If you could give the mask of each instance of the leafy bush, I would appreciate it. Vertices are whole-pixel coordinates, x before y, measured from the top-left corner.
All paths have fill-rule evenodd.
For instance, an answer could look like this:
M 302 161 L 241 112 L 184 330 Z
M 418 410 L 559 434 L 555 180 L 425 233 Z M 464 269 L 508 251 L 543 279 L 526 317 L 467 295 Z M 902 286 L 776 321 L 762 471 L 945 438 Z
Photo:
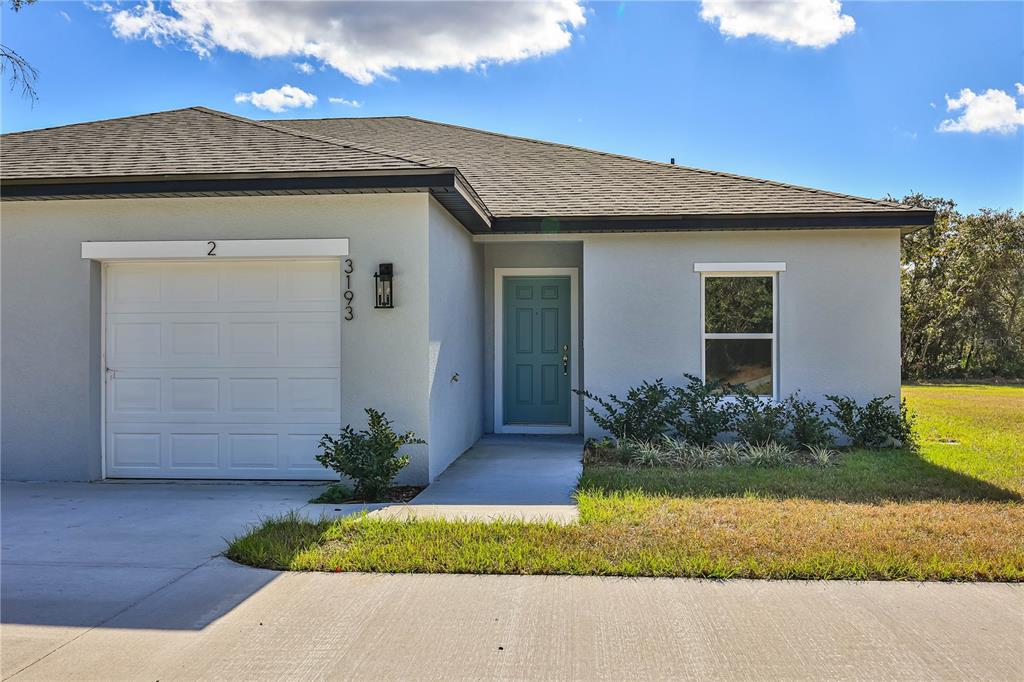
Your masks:
M 712 445 L 719 433 L 729 430 L 733 416 L 732 405 L 722 402 L 722 395 L 726 386 L 718 381 L 706 382 L 693 375 L 685 374 L 686 385 L 672 388 L 675 420 L 672 425 L 679 436 L 688 442 L 697 445 Z
M 337 439 L 325 434 L 318 445 L 324 452 L 316 456 L 316 460 L 325 467 L 350 478 L 355 482 L 354 496 L 365 500 L 377 501 L 382 499 L 395 477 L 409 463 L 409 457 L 400 453 L 402 446 L 426 443 L 411 432 L 397 434 L 392 427 L 392 421 L 387 419 L 383 413 L 367 407 L 368 430 L 355 430 L 349 425 L 344 426 Z
M 660 378 L 652 382 L 644 382 L 639 386 L 630 388 L 623 399 L 612 393 L 606 400 L 586 390 L 573 389 L 577 394 L 597 404 L 603 412 L 591 406 L 585 406 L 586 413 L 591 416 L 597 426 L 618 438 L 650 442 L 655 440 L 668 430 L 670 424 L 674 421 L 675 405 L 671 398 L 671 391 Z
M 834 438 L 832 434 L 830 424 L 826 417 L 827 412 L 825 408 L 810 400 L 801 400 L 798 393 L 794 393 L 784 401 L 785 417 L 789 425 L 788 438 L 791 445 L 798 448 L 827 447 L 834 445 Z
M 833 404 L 829 409 L 834 418 L 833 425 L 850 440 L 853 446 L 872 449 L 895 447 L 905 447 L 916 450 L 917 442 L 913 428 L 915 417 L 909 413 L 905 399 L 901 400 L 898 407 L 892 405 L 893 395 L 873 398 L 863 405 L 858 404 L 855 400 L 846 396 L 829 395 L 825 397 Z
M 784 405 L 757 397 L 743 387 L 736 392 L 735 418 L 734 416 L 733 427 L 742 440 L 750 444 L 763 444 L 783 441 L 785 430 L 787 426 L 787 411 Z
M 584 448 L 585 458 L 585 462 L 590 463 L 607 463 L 612 462 L 622 464 L 629 464 L 629 459 L 620 445 L 615 439 L 608 437 L 604 437 L 600 439 L 589 438 L 586 442 Z
M 339 483 L 328 486 L 319 496 L 309 500 L 309 503 L 316 504 L 341 504 L 353 499 L 354 493 L 351 487 L 343 483 Z

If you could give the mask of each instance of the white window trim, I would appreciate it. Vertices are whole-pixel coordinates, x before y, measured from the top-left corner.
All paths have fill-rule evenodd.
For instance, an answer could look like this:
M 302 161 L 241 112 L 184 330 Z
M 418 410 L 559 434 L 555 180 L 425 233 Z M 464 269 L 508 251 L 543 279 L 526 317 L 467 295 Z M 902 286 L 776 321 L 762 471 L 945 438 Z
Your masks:
M 81 242 L 81 258 L 103 261 L 145 259 L 203 260 L 235 258 L 287 258 L 310 257 L 340 257 L 349 255 L 349 240 L 345 238 L 333 239 L 203 240 L 181 241 L 143 241 Z
M 706 382 L 706 341 L 710 339 L 768 339 L 772 340 L 771 351 L 772 373 L 772 394 L 757 396 L 762 399 L 774 401 L 778 400 L 779 390 L 779 370 L 778 337 L 779 316 L 778 273 L 786 270 L 786 263 L 716 263 L 710 264 L 696 263 L 693 269 L 701 275 L 700 290 L 700 334 L 701 380 Z M 770 277 L 772 281 L 772 333 L 710 333 L 706 332 L 705 307 L 705 284 L 708 277 Z M 716 269 L 698 270 L 698 266 L 712 266 L 720 266 Z M 774 267 L 759 270 L 749 269 L 754 265 Z M 741 266 L 734 269 L 721 266 Z
M 762 276 L 786 270 L 786 262 L 735 262 L 731 263 L 719 262 L 694 262 L 694 272 L 717 274 L 729 273 L 735 275 L 739 273 L 749 273 L 749 276 Z
M 494 268 L 494 275 L 494 406 L 494 434 L 579 434 L 580 397 L 571 391 L 580 387 L 579 301 L 578 286 L 578 268 Z M 570 346 L 572 350 L 570 366 L 570 392 L 569 399 L 570 425 L 546 425 L 504 424 L 503 388 L 504 334 L 503 284 L 505 276 L 568 276 L 570 280 Z

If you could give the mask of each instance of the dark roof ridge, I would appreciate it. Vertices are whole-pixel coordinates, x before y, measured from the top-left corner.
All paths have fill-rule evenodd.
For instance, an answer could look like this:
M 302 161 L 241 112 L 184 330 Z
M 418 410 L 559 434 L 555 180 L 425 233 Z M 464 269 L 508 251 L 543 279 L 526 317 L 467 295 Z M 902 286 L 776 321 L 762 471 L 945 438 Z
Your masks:
M 371 146 L 354 144 L 340 138 L 323 136 L 294 129 L 260 120 L 243 117 L 202 106 L 195 106 L 188 108 L 205 114 L 219 116 L 229 120 L 245 123 L 295 137 L 312 140 L 334 146 L 345 147 L 409 162 L 425 167 L 450 167 L 452 164 L 444 164 L 435 160 L 417 156 L 403 155 L 393 151 Z
M 913 208 L 894 202 L 808 187 L 794 184 L 724 172 L 666 163 L 572 145 L 501 133 L 454 124 L 423 119 L 411 116 L 392 116 L 388 117 L 364 117 L 368 118 L 403 118 L 425 123 L 459 129 L 542 145 L 558 147 L 667 168 L 671 168 L 771 185 L 775 186 L 866 202 L 885 208 L 898 208 L 904 210 L 914 210 Z M 329 119 L 304 119 L 308 120 L 331 120 Z
M 3 133 L 1 137 L 20 135 L 94 124 L 141 118 L 196 109 L 196 107 L 180 107 L 180 108 L 142 113 L 87 121 L 81 121 L 39 128 Z

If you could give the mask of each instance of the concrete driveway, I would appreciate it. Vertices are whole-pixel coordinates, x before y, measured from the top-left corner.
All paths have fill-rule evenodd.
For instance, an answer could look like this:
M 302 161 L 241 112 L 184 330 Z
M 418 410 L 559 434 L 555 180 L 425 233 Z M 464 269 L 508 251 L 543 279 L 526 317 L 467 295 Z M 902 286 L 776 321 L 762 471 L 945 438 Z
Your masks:
M 1012 585 L 793 582 L 438 575 L 284 574 L 241 567 L 217 555 L 227 539 L 261 516 L 302 507 L 312 490 L 301 486 L 139 484 L 3 484 L 1 651 L 3 677 L 18 679 L 156 680 L 301 678 L 369 680 L 602 679 L 951 679 L 1021 680 L 1024 676 L 1024 590 Z

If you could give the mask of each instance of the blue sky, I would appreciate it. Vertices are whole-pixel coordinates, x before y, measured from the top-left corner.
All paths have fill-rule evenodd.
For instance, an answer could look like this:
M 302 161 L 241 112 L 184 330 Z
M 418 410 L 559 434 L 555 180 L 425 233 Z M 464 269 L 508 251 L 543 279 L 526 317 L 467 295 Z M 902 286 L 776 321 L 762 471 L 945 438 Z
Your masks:
M 802 29 L 784 7 L 771 17 L 774 35 L 742 35 L 744 15 L 728 15 L 730 0 L 711 22 L 701 18 L 701 3 L 588 3 L 574 16 L 573 0 L 561 0 L 560 15 L 477 12 L 468 4 L 444 5 L 435 11 L 465 53 L 450 58 L 439 40 L 412 45 L 408 32 L 435 30 L 421 15 L 427 6 L 388 5 L 389 16 L 368 12 L 369 28 L 313 54 L 284 54 L 265 44 L 236 51 L 180 23 L 162 25 L 164 33 L 142 33 L 139 24 L 124 24 L 119 38 L 111 24 L 119 11 L 135 17 L 133 3 L 95 4 L 41 2 L 15 14 L 4 4 L 1 41 L 30 60 L 41 72 L 35 106 L 4 88 L 1 127 L 6 132 L 201 104 L 245 116 L 264 118 L 409 115 L 661 160 L 868 196 L 899 195 L 915 191 L 952 198 L 968 211 L 981 207 L 1024 209 L 1024 102 L 1015 84 L 1024 82 L 1024 3 L 973 2 L 841 3 L 840 34 L 821 47 L 798 46 Z M 287 84 L 317 98 L 314 104 L 270 113 L 237 96 L 280 88 Z M 147 17 L 181 18 L 168 4 L 157 4 Z M 426 70 L 448 59 L 474 66 Z M 331 102 L 330 97 L 359 101 L 359 107 Z M 944 120 L 961 121 L 945 126 L 964 130 L 938 131 Z M 397 24 L 374 34 L 380 21 Z M 962 105 L 948 111 L 946 96 Z M 301 63 L 311 64 L 311 73 L 299 72 Z M 965 87 L 975 94 L 961 101 Z

